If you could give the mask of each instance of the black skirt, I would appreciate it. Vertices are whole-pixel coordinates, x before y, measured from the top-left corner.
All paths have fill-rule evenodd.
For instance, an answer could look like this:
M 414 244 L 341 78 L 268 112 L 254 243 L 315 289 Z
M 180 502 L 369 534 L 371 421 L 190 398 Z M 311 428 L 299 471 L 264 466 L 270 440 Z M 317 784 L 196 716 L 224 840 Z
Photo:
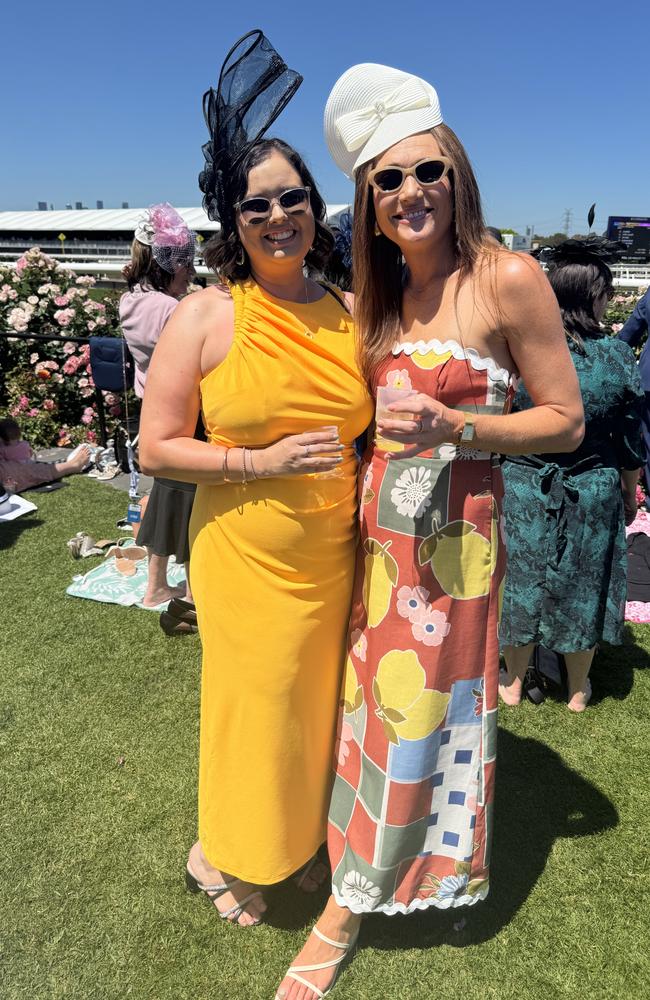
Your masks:
M 145 546 L 158 556 L 169 556 L 174 555 L 177 563 L 189 563 L 189 548 L 188 529 L 196 488 L 195 484 L 186 483 L 173 480 L 156 478 L 146 508 L 137 537 L 138 544 Z

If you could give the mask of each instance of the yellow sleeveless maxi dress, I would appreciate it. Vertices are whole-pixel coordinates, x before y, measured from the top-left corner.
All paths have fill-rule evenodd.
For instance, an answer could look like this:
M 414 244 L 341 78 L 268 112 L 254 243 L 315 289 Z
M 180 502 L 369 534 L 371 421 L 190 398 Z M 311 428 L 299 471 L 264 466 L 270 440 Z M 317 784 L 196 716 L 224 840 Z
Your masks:
M 356 538 L 356 459 L 352 442 L 369 424 L 374 409 L 356 365 L 352 319 L 331 293 L 308 305 L 276 299 L 250 280 L 231 287 L 235 310 L 234 342 L 224 361 L 204 377 L 200 386 L 203 417 L 209 441 L 224 446 L 264 447 L 286 436 L 336 424 L 344 448 L 342 465 L 332 474 L 293 476 L 197 488 L 190 529 L 192 582 L 203 649 L 199 782 L 199 838 L 208 861 L 216 868 L 255 884 L 274 884 L 302 867 L 325 840 L 338 703 L 353 580 Z

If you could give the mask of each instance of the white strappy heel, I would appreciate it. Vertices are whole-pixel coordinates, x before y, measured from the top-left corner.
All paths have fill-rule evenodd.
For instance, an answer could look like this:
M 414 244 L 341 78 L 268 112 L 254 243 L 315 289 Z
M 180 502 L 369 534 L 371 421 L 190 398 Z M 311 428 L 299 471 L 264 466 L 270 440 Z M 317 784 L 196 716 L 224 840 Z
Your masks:
M 186 885 L 189 891 L 194 893 L 203 892 L 213 902 L 242 881 L 238 878 L 221 884 L 209 885 L 200 882 L 187 864 L 186 871 Z M 227 910 L 222 911 L 215 905 L 217 911 L 222 919 L 229 920 L 233 923 L 237 923 L 247 904 L 256 897 L 264 898 L 260 889 L 251 893 L 241 900 L 237 901 L 235 905 Z M 250 926 L 255 926 L 262 922 L 260 918 L 255 920 Z
M 319 1000 L 322 1000 L 331 993 L 344 966 L 345 961 L 350 959 L 358 939 L 358 934 L 348 943 L 337 942 L 321 933 L 315 926 L 312 931 L 317 937 L 330 946 L 341 950 L 341 955 L 327 962 L 301 966 L 293 966 L 288 969 L 285 978 L 289 977 L 314 992 Z M 335 975 L 328 989 L 323 992 L 315 985 L 303 977 L 300 973 L 321 971 L 330 968 L 336 968 Z M 277 992 L 275 1000 L 283 1000 Z

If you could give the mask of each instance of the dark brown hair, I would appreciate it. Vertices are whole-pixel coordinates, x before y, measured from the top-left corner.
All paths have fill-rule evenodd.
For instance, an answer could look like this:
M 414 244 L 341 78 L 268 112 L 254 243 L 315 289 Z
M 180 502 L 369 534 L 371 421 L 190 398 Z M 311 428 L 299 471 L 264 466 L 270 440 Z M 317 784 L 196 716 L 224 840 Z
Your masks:
M 4 444 L 8 445 L 15 441 L 21 440 L 21 430 L 19 425 L 16 420 L 10 417 L 0 419 L 0 439 Z
M 153 256 L 151 247 L 134 239 L 131 249 L 131 260 L 126 266 L 124 273 L 130 291 L 133 291 L 136 285 L 152 288 L 157 291 L 166 292 L 174 278 L 174 274 L 166 271 L 158 265 Z
M 613 290 L 613 277 L 610 268 L 603 261 L 595 260 L 582 262 L 570 261 L 551 264 L 547 275 L 559 304 L 565 330 L 569 344 L 574 346 L 579 353 L 584 353 L 584 339 L 602 338 L 603 332 L 595 313 L 596 304 L 603 294 L 610 295 Z
M 383 235 L 375 235 L 376 218 L 372 193 L 366 177 L 374 164 L 368 163 L 360 168 L 356 176 L 353 235 L 353 284 L 355 295 L 355 320 L 359 336 L 360 365 L 367 382 L 372 385 L 379 366 L 390 352 L 399 330 L 404 271 L 401 248 Z M 450 180 L 452 196 L 455 249 L 459 271 L 457 290 L 473 271 L 480 253 L 487 252 L 492 260 L 502 250 L 487 240 L 479 190 L 471 164 L 459 139 L 448 126 L 442 124 L 431 130 L 443 154 L 451 160 Z
M 271 138 L 260 141 L 251 148 L 236 167 L 231 189 L 234 202 L 243 199 L 247 189 L 249 172 L 269 157 L 274 150 L 280 153 L 297 172 L 303 185 L 310 188 L 310 202 L 316 229 L 314 242 L 304 260 L 309 269 L 321 273 L 334 247 L 334 238 L 326 223 L 326 205 L 317 188 L 313 177 L 299 154 L 283 140 Z M 233 282 L 245 280 L 251 273 L 249 258 L 241 243 L 235 224 L 224 224 L 219 232 L 205 244 L 203 251 L 204 262 L 222 278 Z

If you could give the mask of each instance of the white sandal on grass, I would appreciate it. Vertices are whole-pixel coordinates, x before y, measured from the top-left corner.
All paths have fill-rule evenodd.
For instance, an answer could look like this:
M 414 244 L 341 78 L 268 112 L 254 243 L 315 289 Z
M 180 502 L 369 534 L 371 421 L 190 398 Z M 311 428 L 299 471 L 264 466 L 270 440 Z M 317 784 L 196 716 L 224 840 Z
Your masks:
M 236 878 L 230 881 L 219 884 L 210 885 L 200 882 L 187 864 L 186 869 L 186 885 L 189 891 L 195 893 L 203 892 L 214 905 L 221 918 L 238 924 L 241 914 L 248 911 L 244 909 L 250 901 L 257 897 L 263 900 L 263 893 L 259 890 L 253 891 L 243 899 L 236 902 L 234 906 L 224 911 L 220 910 L 215 901 L 242 881 Z M 256 926 L 262 922 L 261 918 L 256 918 L 251 926 Z
M 358 934 L 348 943 L 337 942 L 321 933 L 315 926 L 312 931 L 317 937 L 330 946 L 341 950 L 341 955 L 327 962 L 300 966 L 293 966 L 289 968 L 285 976 L 306 987 L 316 994 L 318 1000 L 322 1000 L 332 992 L 338 978 L 344 967 L 344 963 L 351 958 L 353 951 L 358 939 Z M 325 970 L 331 968 L 336 970 L 332 981 L 327 989 L 323 991 L 300 974 Z M 284 1000 L 280 994 L 276 993 L 275 1000 Z

